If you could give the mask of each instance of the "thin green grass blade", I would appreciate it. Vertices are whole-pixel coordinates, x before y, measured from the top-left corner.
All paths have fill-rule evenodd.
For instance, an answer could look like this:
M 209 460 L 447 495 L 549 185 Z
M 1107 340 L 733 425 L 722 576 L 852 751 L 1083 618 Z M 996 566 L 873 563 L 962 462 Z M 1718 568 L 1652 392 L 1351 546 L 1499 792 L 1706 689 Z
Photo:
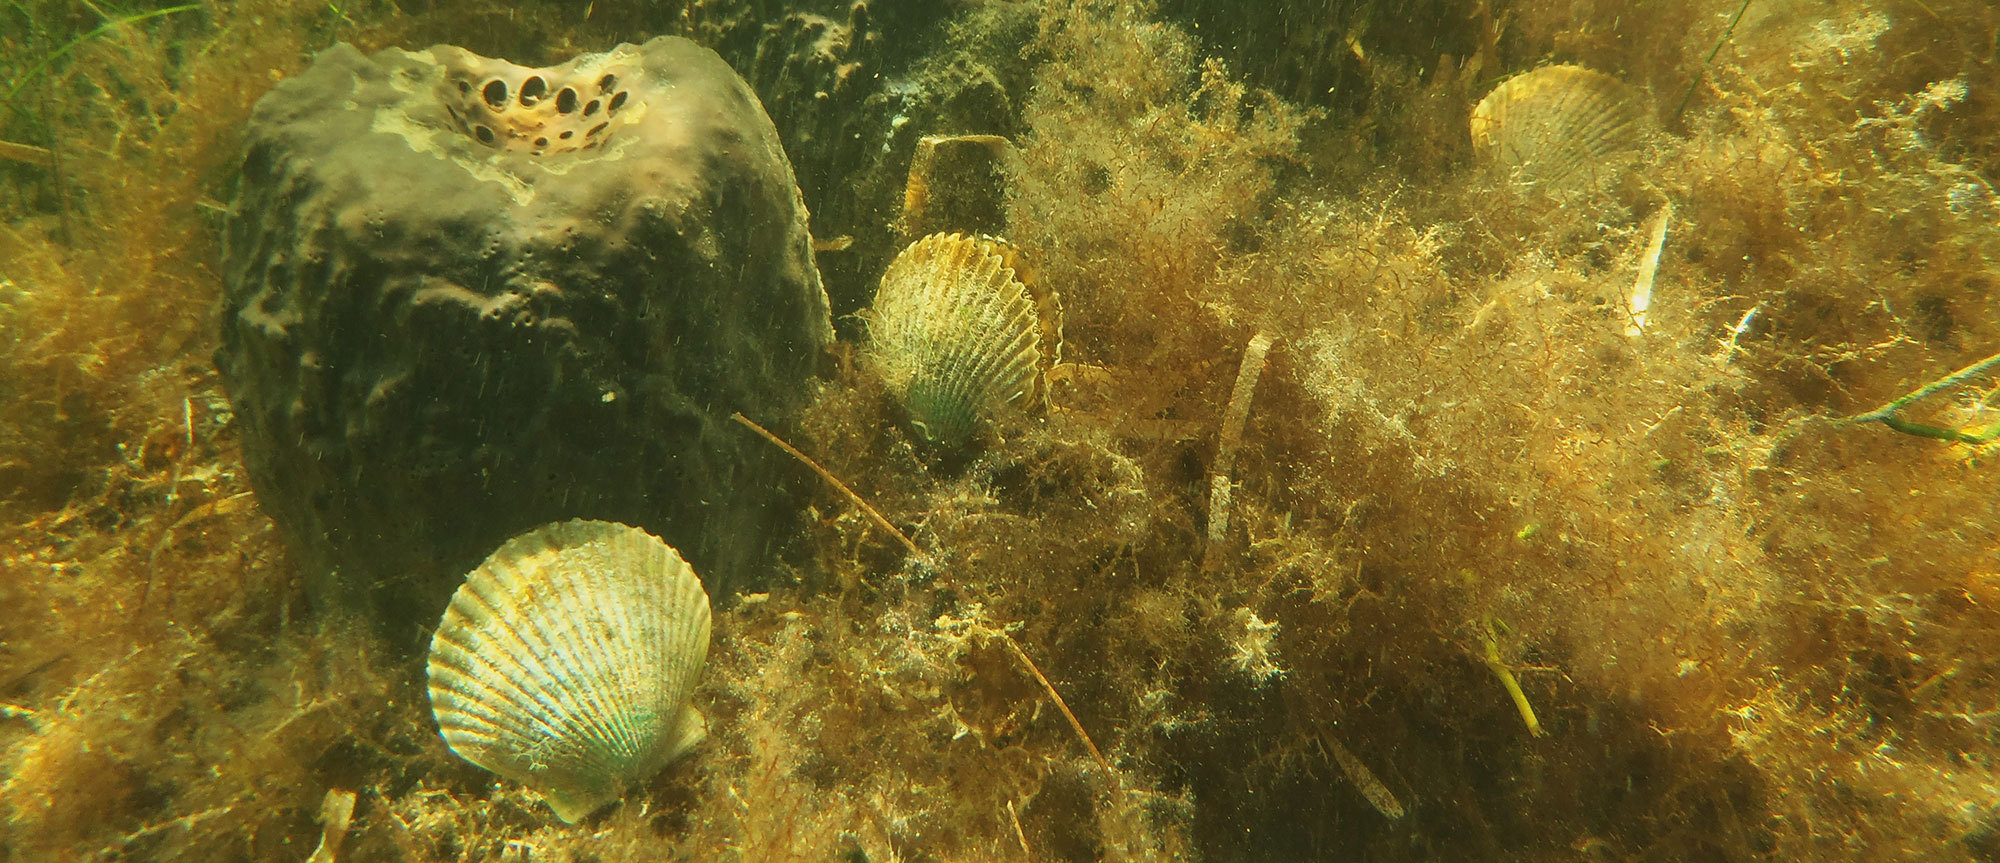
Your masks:
M 44 57 L 10 85 L 3 100 L 11 105 L 21 90 L 47 70 L 51 65 L 76 48 L 97 37 L 122 27 L 155 18 L 201 8 L 201 4 L 193 3 L 145 12 L 107 22 L 67 43 Z

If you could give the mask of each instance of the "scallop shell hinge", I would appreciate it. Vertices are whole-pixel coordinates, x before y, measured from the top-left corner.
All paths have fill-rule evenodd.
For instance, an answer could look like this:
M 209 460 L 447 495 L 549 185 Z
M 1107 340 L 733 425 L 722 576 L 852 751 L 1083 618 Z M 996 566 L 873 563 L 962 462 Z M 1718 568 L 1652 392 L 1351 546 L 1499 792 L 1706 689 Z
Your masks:
M 1046 399 L 1045 373 L 1061 359 L 1062 311 L 1057 294 L 1024 277 L 1014 248 L 996 237 L 933 233 L 912 243 L 889 265 L 867 317 L 870 355 L 924 437 L 951 446 L 963 445 L 1001 406 L 1030 407 Z
M 573 823 L 682 756 L 705 737 L 705 719 L 687 702 L 705 663 L 710 637 L 710 607 L 699 578 L 673 548 L 639 528 L 607 522 L 578 520 L 547 525 L 510 539 L 470 573 L 453 598 L 434 635 L 428 661 L 429 696 L 441 733 L 451 749 L 472 763 L 539 791 L 563 821 Z
M 1580 187 L 1608 175 L 1643 143 L 1644 123 L 1640 108 L 1629 87 L 1613 77 L 1576 65 L 1554 65 L 1540 68 L 1506 79 L 1477 104 L 1470 118 L 1471 140 L 1482 161 L 1503 177 L 1521 185 L 1543 188 Z

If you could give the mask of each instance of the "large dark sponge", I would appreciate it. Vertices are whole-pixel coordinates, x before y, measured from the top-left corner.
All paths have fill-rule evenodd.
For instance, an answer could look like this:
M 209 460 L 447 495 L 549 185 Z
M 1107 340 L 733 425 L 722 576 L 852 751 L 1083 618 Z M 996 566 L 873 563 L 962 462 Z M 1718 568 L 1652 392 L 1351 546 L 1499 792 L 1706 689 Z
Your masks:
M 544 69 L 525 68 L 446 46 L 366 55 L 340 44 L 259 101 L 248 127 L 238 192 L 223 244 L 226 288 L 217 363 L 227 382 L 254 488 L 301 558 L 317 600 L 354 599 L 394 630 L 434 621 L 463 573 L 506 538 L 541 523 L 584 516 L 646 527 L 682 550 L 714 589 L 763 565 L 783 514 L 771 455 L 728 419 L 734 411 L 780 426 L 804 401 L 816 361 L 832 337 L 826 296 L 814 267 L 805 208 L 774 127 L 751 90 L 716 54 L 682 38 L 664 37 Z

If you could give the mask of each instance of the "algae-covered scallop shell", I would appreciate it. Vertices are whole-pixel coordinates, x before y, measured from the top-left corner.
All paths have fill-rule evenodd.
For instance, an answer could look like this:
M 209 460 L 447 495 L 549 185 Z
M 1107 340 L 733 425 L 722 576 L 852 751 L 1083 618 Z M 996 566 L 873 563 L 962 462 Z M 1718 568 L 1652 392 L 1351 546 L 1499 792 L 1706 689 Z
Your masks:
M 507 541 L 468 576 L 453 598 L 433 638 L 428 663 L 430 700 L 442 735 L 455 752 L 475 764 L 541 792 L 559 817 L 570 823 L 620 796 L 628 785 L 646 779 L 688 751 L 705 736 L 705 720 L 687 701 L 704 664 L 711 635 L 708 597 L 695 573 L 673 548 L 641 529 L 607 522 L 576 520 L 543 526 Z
M 1025 408 L 1045 397 L 1044 375 L 1061 357 L 1061 307 L 1055 294 L 1022 277 L 1013 247 L 993 237 L 934 233 L 914 242 L 889 265 L 868 314 L 869 352 L 923 434 L 931 440 L 950 445 L 964 444 L 996 408 L 1009 404 Z
M 1543 187 L 1580 185 L 1602 176 L 1642 143 L 1643 121 L 1637 101 L 1627 86 L 1610 76 L 1576 65 L 1551 65 L 1504 80 L 1476 106 L 1470 120 L 1471 139 L 1482 160 L 1505 177 L 1523 184 Z

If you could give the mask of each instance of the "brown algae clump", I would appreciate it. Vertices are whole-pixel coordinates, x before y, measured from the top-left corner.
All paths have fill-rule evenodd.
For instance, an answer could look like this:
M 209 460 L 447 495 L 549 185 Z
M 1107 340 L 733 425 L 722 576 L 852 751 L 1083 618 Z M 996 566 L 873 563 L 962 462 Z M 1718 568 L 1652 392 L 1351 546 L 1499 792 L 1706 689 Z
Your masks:
M 1235 3 L 1224 28 L 1191 0 L 936 4 L 715 0 L 669 22 L 612 6 L 567 23 L 447 2 L 401 12 L 241 4 L 266 23 L 252 35 L 214 15 L 117 25 L 31 70 L 99 21 L 43 14 L 0 58 L 59 97 L 0 122 L 0 139 L 50 147 L 63 169 L 0 165 L 0 324 L 9 332 L 5 550 L 1 561 L 0 740 L 0 859 L 299 860 L 319 842 L 340 860 L 658 859 L 1166 861 L 1520 859 L 1993 859 L 2000 855 L 1990 757 L 2000 641 L 1991 378 L 1958 374 L 2000 351 L 1991 262 L 2000 256 L 1992 2 L 1777 4 L 1650 4 L 1503 4 L 1473 15 Z M 217 347 L 213 228 L 249 101 L 336 36 L 368 48 L 448 37 L 528 65 L 450 68 L 393 86 L 436 109 L 414 128 L 467 159 L 536 180 L 536 198 L 647 150 L 633 130 L 674 107 L 633 68 L 564 72 L 564 57 L 665 28 L 715 48 L 747 75 L 798 171 L 796 219 L 759 253 L 819 268 L 843 324 L 909 241 L 938 230 L 1005 235 L 1064 296 L 1063 365 L 1046 421 L 1021 422 L 1017 388 L 973 403 L 962 471 L 935 471 L 860 323 L 850 365 L 821 361 L 832 336 L 795 339 L 802 385 L 778 405 L 641 386 L 710 354 L 659 340 L 733 327 L 693 281 L 670 282 L 652 216 L 590 201 L 553 229 L 500 230 L 492 257 L 424 252 L 475 234 L 349 206 L 355 233 L 282 225 L 308 206 L 226 219 L 275 242 L 257 276 L 299 288 L 256 309 L 308 312 L 262 373 L 272 389 L 233 410 L 205 356 Z M 519 530 L 580 515 L 645 526 L 692 559 L 719 605 L 697 699 L 709 738 L 664 777 L 620 780 L 625 801 L 567 826 L 541 808 L 546 790 L 468 765 L 438 734 L 421 666 L 370 629 L 309 614 L 305 591 L 331 564 L 416 629 L 436 624 L 461 576 Z M 1547 57 L 1615 74 L 1640 125 L 1556 180 L 1548 152 L 1498 146 L 1520 122 Z M 808 452 L 883 518 L 820 498 L 794 531 L 735 529 L 735 519 L 650 520 L 617 499 L 714 509 L 799 469 L 732 419 L 740 413 Z M 596 146 L 555 153 L 566 123 L 561 90 L 593 91 L 606 71 L 629 96 Z M 939 151 L 914 217 L 889 220 L 912 147 L 933 132 L 1021 141 L 1003 158 L 973 143 Z M 377 248 L 431 290 L 407 302 L 332 272 Z M 731 600 L 700 544 L 782 552 Z M 261 452 L 303 436 L 291 497 L 248 493 Z M 659 424 L 661 404 L 701 409 L 708 449 Z M 323 807 L 331 788 L 355 794 L 344 839 Z M 448 509 L 385 505 L 387 488 L 429 492 Z M 649 464 L 725 480 L 692 495 Z M 729 234 L 711 275 L 745 288 Z M 1654 114 L 1644 95 L 1686 93 L 1686 111 Z M 763 375 L 774 355 L 758 349 L 731 370 Z M 613 280 L 569 278 L 622 255 Z

